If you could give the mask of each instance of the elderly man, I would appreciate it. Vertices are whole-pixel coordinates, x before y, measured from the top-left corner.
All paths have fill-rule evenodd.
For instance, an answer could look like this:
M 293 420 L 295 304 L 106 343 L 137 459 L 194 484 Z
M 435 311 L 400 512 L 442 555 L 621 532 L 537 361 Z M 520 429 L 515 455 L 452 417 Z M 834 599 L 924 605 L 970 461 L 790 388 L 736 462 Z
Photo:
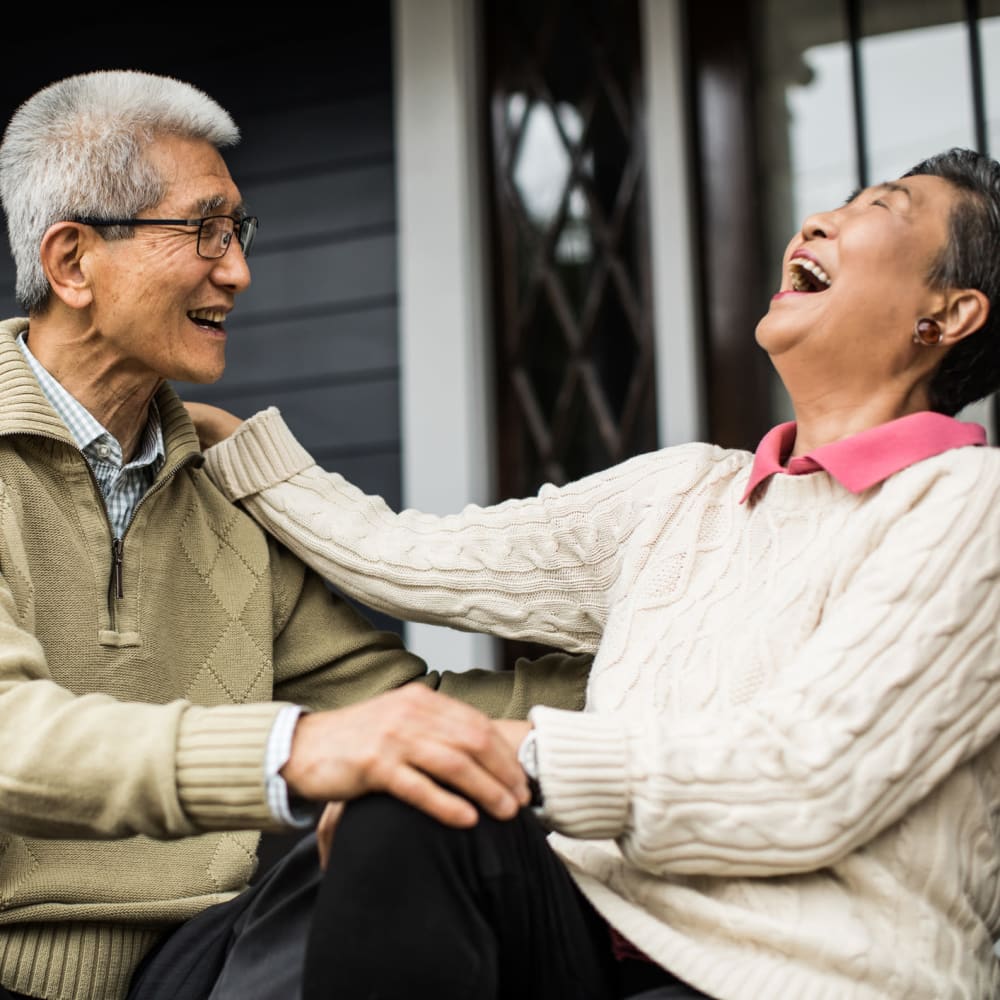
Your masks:
M 199 90 L 175 80 L 127 70 L 73 76 L 39 91 L 15 112 L 0 146 L 0 191 L 17 271 L 17 300 L 28 317 L 0 323 L 0 633 L 0 984 L 12 995 L 64 1000 L 230 997 L 294 997 L 319 866 L 310 843 L 248 890 L 259 832 L 311 824 L 323 803 L 387 791 L 457 828 L 477 822 L 477 807 L 498 818 L 512 817 L 528 799 L 525 777 L 494 718 L 523 715 L 535 703 L 580 707 L 589 659 L 555 656 L 508 673 L 433 674 L 391 634 L 377 631 L 215 488 L 204 472 L 196 432 L 167 380 L 212 383 L 225 370 L 226 320 L 251 279 L 247 259 L 256 228 L 220 153 L 240 137 L 229 114 Z

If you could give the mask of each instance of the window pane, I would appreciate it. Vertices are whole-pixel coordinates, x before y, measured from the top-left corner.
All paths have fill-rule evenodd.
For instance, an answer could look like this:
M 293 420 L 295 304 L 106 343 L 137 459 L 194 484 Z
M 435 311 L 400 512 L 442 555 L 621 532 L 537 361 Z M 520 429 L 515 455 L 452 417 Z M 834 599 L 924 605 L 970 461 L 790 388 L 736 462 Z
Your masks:
M 799 0 L 766 0 L 763 6 L 761 43 L 764 47 L 763 74 L 759 104 L 763 184 L 766 192 L 766 226 L 775 288 L 779 277 L 781 256 L 786 243 L 806 215 L 839 202 L 856 186 L 855 134 L 849 48 L 845 40 L 846 26 L 837 4 L 810 12 L 810 18 L 802 18 Z
M 870 0 L 862 5 L 861 51 L 865 122 L 869 157 L 869 182 L 874 183 L 900 175 L 922 158 L 952 146 L 976 146 L 967 24 L 962 0 L 938 0 L 920 3 L 913 0 Z
M 983 69 L 988 151 L 995 157 L 1000 155 L 1000 0 L 985 0 L 981 4 L 983 17 L 980 22 L 980 40 Z

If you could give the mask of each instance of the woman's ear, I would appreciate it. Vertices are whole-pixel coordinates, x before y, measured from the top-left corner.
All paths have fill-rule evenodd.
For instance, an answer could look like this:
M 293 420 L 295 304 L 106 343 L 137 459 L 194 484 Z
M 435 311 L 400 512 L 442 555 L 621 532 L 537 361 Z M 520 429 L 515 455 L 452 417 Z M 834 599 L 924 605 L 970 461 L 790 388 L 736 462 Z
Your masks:
M 943 309 L 940 315 L 940 323 L 943 332 L 942 344 L 952 346 L 980 329 L 986 323 L 990 309 L 989 297 L 977 289 L 957 289 L 949 292 Z
M 59 222 L 52 225 L 43 236 L 40 249 L 42 267 L 55 296 L 71 308 L 83 308 L 91 304 L 92 296 L 85 260 L 85 254 L 93 237 L 92 230 L 78 223 Z

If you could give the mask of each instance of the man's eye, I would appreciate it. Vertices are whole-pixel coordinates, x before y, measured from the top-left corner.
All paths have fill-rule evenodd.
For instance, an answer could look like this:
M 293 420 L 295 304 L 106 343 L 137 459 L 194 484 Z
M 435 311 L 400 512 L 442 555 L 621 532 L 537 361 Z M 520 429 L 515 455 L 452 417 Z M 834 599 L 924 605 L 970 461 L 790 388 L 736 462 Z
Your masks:
M 872 205 L 879 206 L 888 209 L 888 205 L 881 199 L 874 199 Z

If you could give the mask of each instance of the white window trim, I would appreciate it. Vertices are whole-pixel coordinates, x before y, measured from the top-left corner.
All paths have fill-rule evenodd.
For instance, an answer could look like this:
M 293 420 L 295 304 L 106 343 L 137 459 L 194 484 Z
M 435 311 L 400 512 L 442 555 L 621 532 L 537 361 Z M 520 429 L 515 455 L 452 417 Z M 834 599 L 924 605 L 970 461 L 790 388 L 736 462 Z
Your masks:
M 486 236 L 482 218 L 484 201 L 479 137 L 478 4 L 462 0 L 393 0 L 401 393 L 402 491 L 404 506 L 432 513 L 454 513 L 469 503 L 488 503 L 493 494 L 492 379 L 485 297 Z M 405 631 L 406 644 L 436 669 L 495 668 L 500 646 L 490 637 L 408 622 Z
M 646 99 L 647 175 L 650 209 L 651 266 L 654 315 L 654 345 L 659 439 L 661 447 L 704 439 L 707 432 L 701 358 L 698 346 L 697 280 L 694 203 L 689 167 L 691 156 L 686 109 L 688 102 L 684 72 L 686 57 L 682 4 L 676 0 L 640 0 L 640 25 Z

